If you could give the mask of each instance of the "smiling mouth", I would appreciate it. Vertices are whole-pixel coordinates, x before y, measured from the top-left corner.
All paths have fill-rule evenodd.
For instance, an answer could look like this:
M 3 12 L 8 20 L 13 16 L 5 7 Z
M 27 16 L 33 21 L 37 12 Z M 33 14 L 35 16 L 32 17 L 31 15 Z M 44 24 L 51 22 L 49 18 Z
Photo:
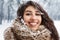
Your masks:
M 30 22 L 29 25 L 32 26 L 36 26 L 37 24 L 37 22 Z

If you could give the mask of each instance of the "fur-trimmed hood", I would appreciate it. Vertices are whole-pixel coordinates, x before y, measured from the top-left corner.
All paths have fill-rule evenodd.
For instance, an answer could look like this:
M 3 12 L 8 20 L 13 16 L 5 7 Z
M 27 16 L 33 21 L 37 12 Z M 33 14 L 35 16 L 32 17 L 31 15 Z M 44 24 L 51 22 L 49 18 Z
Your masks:
M 13 37 L 17 39 L 15 40 L 52 40 L 51 35 L 51 33 L 47 28 L 46 29 L 44 25 L 40 25 L 38 30 L 34 31 L 30 29 L 30 28 L 25 25 L 23 25 L 19 22 L 21 21 L 17 19 L 16 18 L 12 26 L 12 31 L 15 37 Z M 11 36 L 12 36 L 12 35 L 11 34 Z

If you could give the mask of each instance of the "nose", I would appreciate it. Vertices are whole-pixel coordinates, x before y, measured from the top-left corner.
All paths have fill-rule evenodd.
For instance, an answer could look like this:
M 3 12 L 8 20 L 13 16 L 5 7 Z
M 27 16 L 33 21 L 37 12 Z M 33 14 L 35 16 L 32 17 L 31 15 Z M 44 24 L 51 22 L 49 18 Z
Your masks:
M 35 20 L 36 18 L 35 14 L 34 16 L 33 14 L 31 17 L 32 20 Z

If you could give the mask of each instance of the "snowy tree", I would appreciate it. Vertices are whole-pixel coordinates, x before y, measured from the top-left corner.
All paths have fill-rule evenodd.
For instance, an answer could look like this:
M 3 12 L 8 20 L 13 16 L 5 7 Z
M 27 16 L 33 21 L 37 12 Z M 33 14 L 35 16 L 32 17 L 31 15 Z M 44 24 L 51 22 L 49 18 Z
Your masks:
M 4 15 L 3 14 L 3 6 L 4 0 L 0 0 L 0 24 L 2 24 L 2 20 Z

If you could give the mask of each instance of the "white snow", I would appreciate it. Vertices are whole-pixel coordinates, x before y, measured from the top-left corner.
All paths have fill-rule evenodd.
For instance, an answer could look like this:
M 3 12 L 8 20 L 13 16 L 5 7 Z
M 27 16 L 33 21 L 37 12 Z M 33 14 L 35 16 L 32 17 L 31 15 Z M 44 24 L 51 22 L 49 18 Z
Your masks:
M 12 22 L 7 23 L 9 22 L 6 21 L 3 21 L 1 26 L 0 24 L 0 40 L 4 40 L 4 34 L 3 36 L 4 31 L 7 27 L 11 26 Z M 60 30 L 59 32 L 60 28 L 60 21 L 54 21 L 54 23 L 58 31 L 60 37 Z
M 60 20 L 58 21 L 59 20 L 55 21 L 54 22 L 54 23 L 56 27 L 60 37 Z
M 9 27 L 11 26 L 12 22 L 11 20 L 11 22 L 7 22 L 7 20 L 6 20 L 2 22 L 2 25 L 0 25 L 0 40 L 4 40 L 4 36 L 3 33 L 4 35 L 4 30 Z

